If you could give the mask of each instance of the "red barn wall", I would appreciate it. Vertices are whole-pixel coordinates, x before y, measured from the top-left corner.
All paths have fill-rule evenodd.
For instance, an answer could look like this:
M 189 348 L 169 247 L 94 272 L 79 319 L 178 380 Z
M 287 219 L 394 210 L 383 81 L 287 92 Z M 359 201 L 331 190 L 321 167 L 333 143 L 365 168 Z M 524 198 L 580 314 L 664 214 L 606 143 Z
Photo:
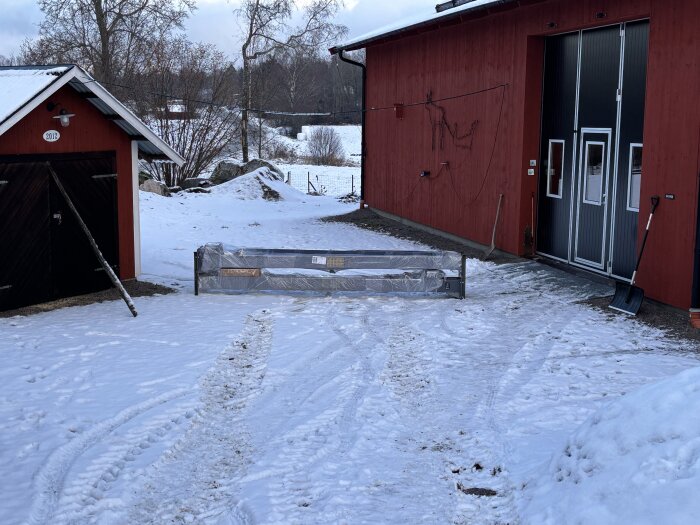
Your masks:
M 48 112 L 45 103 L 36 108 L 23 119 L 0 137 L 0 155 L 51 154 L 116 151 L 119 240 L 119 258 L 120 278 L 126 279 L 135 277 L 133 186 L 132 179 L 131 140 L 128 135 L 70 87 L 63 87 L 50 98 L 51 102 L 60 103 L 62 107 L 75 114 L 68 127 L 63 128 L 51 117 L 57 114 L 56 110 Z M 43 140 L 43 133 L 50 129 L 59 129 L 61 136 L 57 142 L 50 143 Z
M 640 19 L 650 18 L 650 33 L 644 159 L 640 219 L 640 236 L 646 222 L 651 194 L 676 193 L 676 201 L 663 200 L 657 214 L 638 279 L 648 296 L 684 308 L 690 307 L 693 273 L 698 189 L 700 106 L 695 101 L 700 79 L 700 46 L 696 26 L 700 16 L 700 3 L 689 0 L 587 0 L 581 1 L 551 0 L 524 2 L 494 8 L 489 14 L 475 13 L 433 29 L 370 45 L 367 50 L 367 133 L 365 199 L 369 206 L 484 244 L 489 244 L 499 196 L 505 194 L 496 245 L 509 253 L 525 254 L 525 228 L 532 228 L 533 198 L 537 193 L 537 176 L 526 175 L 530 158 L 539 160 L 542 68 L 544 36 Z M 456 97 L 439 103 L 457 136 L 465 134 L 476 121 L 473 142 L 454 140 L 447 132 L 442 145 L 436 145 L 433 126 L 438 110 L 422 104 L 430 91 L 433 100 Z M 404 119 L 396 118 L 393 105 L 405 104 Z M 430 178 L 420 178 L 420 171 L 431 171 Z M 605 13 L 601 21 L 595 15 Z

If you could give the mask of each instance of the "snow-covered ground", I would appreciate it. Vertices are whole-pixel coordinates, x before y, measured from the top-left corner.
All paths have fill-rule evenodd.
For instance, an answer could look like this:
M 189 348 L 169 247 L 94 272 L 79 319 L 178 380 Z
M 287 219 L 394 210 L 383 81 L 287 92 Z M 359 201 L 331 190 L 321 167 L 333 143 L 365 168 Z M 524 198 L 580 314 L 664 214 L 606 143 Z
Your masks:
M 294 139 L 281 134 L 277 134 L 273 129 L 269 131 L 276 134 L 275 140 L 283 144 L 288 148 L 296 152 L 299 157 L 309 156 L 307 139 L 315 128 L 326 127 L 334 130 L 340 138 L 343 148 L 346 160 L 351 163 L 359 164 L 361 151 L 361 126 L 357 125 L 333 125 L 329 126 L 311 125 L 306 126 L 302 126 L 302 133 Z
M 222 185 L 210 194 L 189 194 L 168 198 L 141 193 L 144 278 L 177 287 L 178 294 L 136 299 L 139 316 L 133 319 L 122 302 L 110 302 L 0 320 L 0 523 L 63 524 L 204 523 L 208 524 L 547 523 L 697 523 L 700 444 L 698 370 L 673 376 L 700 364 L 689 345 L 630 319 L 589 308 L 576 301 L 603 291 L 597 285 L 531 262 L 500 265 L 469 260 L 467 300 L 386 297 L 252 295 L 192 295 L 192 252 L 205 241 L 274 248 L 407 249 L 417 245 L 346 225 L 319 222 L 317 218 L 354 209 L 330 198 L 305 196 L 279 183 L 270 184 L 285 199 L 274 203 L 259 198 L 255 184 L 246 178 Z

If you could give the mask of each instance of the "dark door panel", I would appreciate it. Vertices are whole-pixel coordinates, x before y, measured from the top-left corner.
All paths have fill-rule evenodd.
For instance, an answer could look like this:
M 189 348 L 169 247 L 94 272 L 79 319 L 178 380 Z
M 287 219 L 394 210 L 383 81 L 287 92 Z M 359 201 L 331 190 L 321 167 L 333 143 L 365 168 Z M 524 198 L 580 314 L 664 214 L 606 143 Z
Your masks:
M 617 179 L 615 199 L 614 234 L 612 250 L 613 275 L 630 279 L 636 263 L 636 253 L 639 212 L 636 208 L 642 176 L 644 112 L 645 108 L 647 60 L 649 25 L 647 21 L 626 24 L 625 33 L 624 64 Z
M 34 164 L 8 164 L 0 163 L 0 252 L 0 310 L 12 309 L 44 301 L 51 298 L 51 258 L 49 224 L 49 204 L 48 181 L 45 167 Z
M 105 258 L 112 266 L 116 266 L 118 259 L 116 200 L 116 178 L 104 175 L 115 174 L 114 157 L 87 157 L 85 158 L 51 161 L 52 166 L 74 205 L 78 210 Z M 110 286 L 110 282 L 77 220 L 70 210 L 65 199 L 51 180 L 52 232 L 52 250 L 54 254 L 53 279 L 56 296 L 69 296 L 104 289 Z
M 49 162 L 90 230 L 105 258 L 116 268 L 118 257 L 117 199 L 114 152 L 104 153 L 45 156 L 16 156 L 0 158 L 0 310 L 12 309 L 53 299 L 95 291 L 109 287 L 111 283 L 102 269 L 85 235 L 53 180 L 48 169 Z
M 579 33 L 572 33 L 546 39 L 544 90 L 543 97 L 544 101 L 542 121 L 542 142 L 539 185 L 538 228 L 537 242 L 538 251 L 564 260 L 568 260 L 571 210 L 572 168 L 574 157 L 574 137 L 579 46 Z
M 588 265 L 601 270 L 605 269 L 605 263 L 607 231 L 608 201 L 607 195 L 610 177 L 611 140 L 612 130 L 606 129 L 585 128 L 581 130 L 577 183 L 576 220 L 574 260 L 580 264 Z

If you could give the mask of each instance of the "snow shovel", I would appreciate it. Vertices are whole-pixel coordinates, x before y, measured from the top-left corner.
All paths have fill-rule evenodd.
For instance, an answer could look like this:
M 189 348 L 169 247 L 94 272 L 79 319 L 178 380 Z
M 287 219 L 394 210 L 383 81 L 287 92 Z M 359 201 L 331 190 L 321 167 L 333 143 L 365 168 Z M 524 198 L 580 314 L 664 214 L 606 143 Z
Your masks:
M 645 247 L 653 216 L 660 200 L 658 196 L 651 196 L 651 209 L 645 232 L 633 274 L 629 285 L 620 282 L 616 282 L 616 287 L 615 294 L 609 306 L 610 308 L 632 315 L 636 315 L 640 309 L 644 296 L 644 292 L 641 288 L 634 286 L 637 274 Z

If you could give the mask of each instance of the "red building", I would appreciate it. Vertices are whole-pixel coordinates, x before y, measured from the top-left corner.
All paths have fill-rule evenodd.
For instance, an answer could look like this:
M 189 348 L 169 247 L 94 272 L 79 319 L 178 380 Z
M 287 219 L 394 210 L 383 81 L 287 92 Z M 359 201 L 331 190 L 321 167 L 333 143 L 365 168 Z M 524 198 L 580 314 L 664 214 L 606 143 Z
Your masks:
M 649 297 L 683 308 L 700 306 L 698 235 L 700 108 L 696 98 L 700 79 L 700 42 L 696 27 L 700 14 L 700 3 L 694 0 L 455 0 L 439 6 L 435 14 L 348 41 L 331 49 L 332 54 L 366 48 L 366 114 L 363 198 L 369 207 L 484 244 L 489 244 L 499 196 L 504 194 L 496 246 L 518 255 L 535 253 L 620 280 L 630 280 L 653 194 L 661 197 L 637 280 Z
M 52 178 L 49 166 L 55 171 L 91 232 L 104 256 L 122 279 L 135 278 L 140 271 L 140 250 L 138 188 L 138 159 L 160 159 L 182 164 L 185 160 L 77 65 L 34 67 L 0 67 L 0 311 L 108 287 L 109 282 L 83 233 Z

